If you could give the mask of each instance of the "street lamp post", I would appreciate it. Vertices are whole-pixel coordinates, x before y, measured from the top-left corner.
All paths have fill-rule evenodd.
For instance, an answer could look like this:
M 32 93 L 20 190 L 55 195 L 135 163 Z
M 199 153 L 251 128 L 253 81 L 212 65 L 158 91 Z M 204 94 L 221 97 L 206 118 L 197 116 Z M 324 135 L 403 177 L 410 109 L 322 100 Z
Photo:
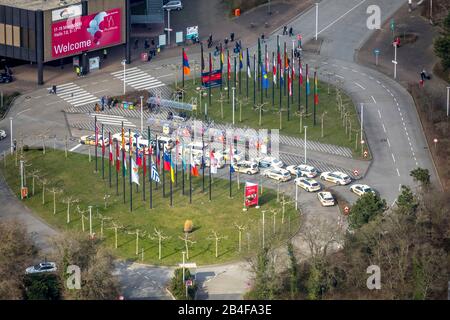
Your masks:
M 22 160 L 20 160 L 20 171 L 21 187 L 21 198 L 23 201 L 23 195 L 22 191 L 24 186 L 24 161 Z
M 10 150 L 12 155 L 14 153 L 13 138 L 13 119 L 14 118 L 10 117 Z
M 185 256 L 186 252 L 184 251 L 182 252 L 183 258 L 183 263 L 182 268 L 183 284 L 186 288 L 186 299 L 187 297 L 187 288 L 185 278 Z
M 125 96 L 126 92 L 126 60 L 124 60 L 126 59 L 122 60 L 122 64 L 124 69 L 123 70 L 123 92 Z
M 394 43 L 394 60 L 392 62 L 394 65 L 394 79 L 398 78 L 397 77 L 397 66 L 398 62 L 397 61 L 397 45 L 395 41 Z
M 435 137 L 433 141 L 435 146 L 435 151 L 437 151 L 437 147 L 438 139 L 436 138 Z
M 361 131 L 361 141 L 363 141 L 363 130 L 364 114 L 364 105 L 365 104 L 361 103 L 361 125 L 360 129 Z
M 265 212 L 263 209 L 262 214 L 262 246 L 264 250 L 265 247 Z
M 295 184 L 295 209 L 298 210 L 298 186 L 299 185 Z
M 145 97 L 141 96 L 140 95 L 141 107 L 141 135 L 143 135 L 143 98 Z
M 171 32 L 170 25 L 170 13 L 171 9 L 166 9 L 168 13 L 168 25 L 166 29 L 166 30 L 168 34 L 168 44 L 170 47 L 170 30 Z
M 309 126 L 304 126 L 304 162 L 305 166 L 307 162 L 307 127 Z

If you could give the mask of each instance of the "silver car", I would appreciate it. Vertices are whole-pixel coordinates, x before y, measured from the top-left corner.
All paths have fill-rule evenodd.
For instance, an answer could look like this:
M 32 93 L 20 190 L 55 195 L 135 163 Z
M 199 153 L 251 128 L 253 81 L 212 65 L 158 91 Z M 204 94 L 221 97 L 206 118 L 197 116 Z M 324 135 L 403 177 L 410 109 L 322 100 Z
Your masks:
M 169 1 L 165 5 L 164 4 L 162 8 L 166 10 L 178 10 L 178 11 L 183 9 L 183 5 L 181 1 Z
M 25 273 L 26 271 L 26 274 L 42 273 L 45 272 L 53 272 L 57 271 L 56 263 L 52 262 L 42 262 L 38 264 L 27 268 L 26 267 Z
M 0 130 L 0 140 L 2 140 L 6 138 L 7 136 L 6 131 L 4 130 Z

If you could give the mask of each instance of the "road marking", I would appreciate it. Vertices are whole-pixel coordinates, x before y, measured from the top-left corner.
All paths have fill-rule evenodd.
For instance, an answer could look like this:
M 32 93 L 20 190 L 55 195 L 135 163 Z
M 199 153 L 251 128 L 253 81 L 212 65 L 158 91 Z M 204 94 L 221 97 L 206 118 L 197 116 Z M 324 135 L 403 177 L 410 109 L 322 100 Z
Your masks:
M 344 77 L 336 74 L 335 76 L 342 79 L 346 79 Z
M 397 173 L 400 178 L 400 173 L 398 168 L 396 168 Z
M 159 76 L 156 77 L 158 78 L 162 78 L 166 77 L 173 76 L 173 73 L 170 73 L 170 74 Z
M 379 108 L 378 110 L 378 114 L 380 119 L 381 119 L 381 114 Z
M 401 191 L 401 184 L 399 184 L 399 191 Z M 395 201 L 394 202 L 395 204 Z
M 37 96 L 33 98 L 38 99 L 42 97 L 43 96 Z
M 325 28 L 318 32 L 318 34 L 320 34 L 332 26 L 343 18 L 348 14 L 361 5 L 365 2 L 367 1 L 365 0 L 362 1 L 346 12 L 342 15 L 327 26 Z
M 382 124 L 384 132 L 386 133 L 386 129 L 384 124 Z
M 371 97 L 375 104 L 377 103 L 374 97 L 375 96 L 371 96 Z
M 98 91 L 92 93 L 95 94 L 103 92 L 110 90 L 108 89 L 105 89 Z
M 81 146 L 81 144 L 79 144 L 77 145 L 68 151 L 72 152 Z
M 48 106 L 58 103 L 60 103 L 60 101 L 56 101 L 51 103 L 46 104 L 46 106 Z
M 351 69 L 352 72 L 357 73 L 358 71 L 354 69 Z
M 385 139 L 387 140 L 389 147 L 391 147 L 391 145 L 389 139 L 390 138 Z
M 396 160 L 393 153 L 391 153 L 393 161 L 394 161 L 395 164 Z
M 366 90 L 363 86 L 356 82 L 354 82 L 355 84 L 356 85 L 364 90 Z
M 30 108 L 29 108 L 27 109 L 26 109 L 18 113 L 17 113 L 16 117 L 17 116 L 25 112 L 30 110 Z

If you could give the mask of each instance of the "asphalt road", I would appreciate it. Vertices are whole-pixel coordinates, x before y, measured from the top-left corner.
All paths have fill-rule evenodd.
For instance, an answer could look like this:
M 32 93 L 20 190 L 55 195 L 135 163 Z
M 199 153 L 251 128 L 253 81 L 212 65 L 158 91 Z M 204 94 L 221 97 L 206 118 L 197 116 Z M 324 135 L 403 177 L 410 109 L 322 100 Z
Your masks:
M 381 7 L 383 22 L 407 1 L 401 0 L 388 1 L 344 0 L 337 1 L 323 0 L 319 6 L 319 37 L 321 41 L 320 55 L 306 55 L 304 60 L 312 66 L 316 66 L 323 75 L 331 73 L 332 82 L 339 84 L 349 93 L 356 104 L 364 103 L 364 127 L 366 138 L 373 155 L 373 160 L 369 169 L 362 181 L 374 187 L 389 204 L 394 202 L 401 184 L 413 184 L 408 171 L 418 166 L 430 169 L 434 181 L 434 170 L 413 102 L 409 94 L 393 80 L 373 70 L 360 66 L 353 62 L 354 54 L 370 35 L 372 31 L 366 28 L 366 20 L 368 16 L 365 12 L 369 4 L 377 4 Z M 61 110 L 67 107 L 67 103 L 55 96 L 47 94 L 47 89 L 42 88 L 20 98 L 9 115 L 15 118 L 14 133 L 16 137 L 21 133 L 27 136 L 29 140 L 38 143 L 40 134 L 56 135 L 60 142 L 65 135 L 71 134 L 66 124 L 66 119 Z M 203 291 L 203 297 L 217 298 L 222 297 L 240 297 L 246 288 L 249 274 L 236 264 L 231 264 L 220 274 L 219 267 L 206 267 L 203 271 L 212 275 L 208 280 Z M 73 82 L 94 95 L 112 95 L 122 92 L 122 82 L 109 75 L 93 75 Z M 159 64 L 146 64 L 139 67 L 162 81 L 169 83 L 174 80 L 174 71 L 170 66 L 178 63 L 178 59 L 169 59 Z M 311 9 L 290 23 L 296 32 L 302 33 L 304 43 L 314 37 L 315 10 Z M 142 278 L 141 284 L 138 280 L 131 280 L 127 274 L 124 279 L 130 297 L 139 297 L 139 288 L 155 287 Z M 305 193 L 305 215 L 317 213 L 320 208 L 313 196 Z M 154 276 L 151 280 L 160 284 L 166 281 L 169 273 L 163 272 L 157 268 L 147 267 L 148 273 Z M 357 198 L 344 188 L 335 188 L 338 194 L 349 201 L 353 201 Z M 267 42 L 270 51 L 276 48 L 276 38 L 272 35 Z M 9 149 L 9 140 L 0 141 L 0 152 Z M 0 121 L 0 127 L 9 128 L 9 120 Z M 165 294 L 158 290 L 152 296 L 161 297 Z M 281 41 L 292 41 L 287 37 L 281 37 Z M 199 57 L 194 55 L 189 58 L 198 61 Z M 137 290 L 130 283 L 135 283 L 140 286 Z M 282 34 L 280 29 L 274 34 Z M 121 274 L 126 274 L 127 266 Z M 71 145 L 77 145 L 72 140 Z

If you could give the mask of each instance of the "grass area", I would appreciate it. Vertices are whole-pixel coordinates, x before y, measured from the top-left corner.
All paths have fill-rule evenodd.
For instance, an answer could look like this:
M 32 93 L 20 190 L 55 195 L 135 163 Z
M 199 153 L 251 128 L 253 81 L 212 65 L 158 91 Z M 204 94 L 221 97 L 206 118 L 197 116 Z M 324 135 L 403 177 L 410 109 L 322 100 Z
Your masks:
M 254 101 L 253 79 L 249 79 L 249 94 L 247 98 L 247 88 L 246 73 L 242 73 L 241 92 L 237 84 L 236 94 L 237 100 L 235 114 L 235 124 L 241 127 L 245 126 L 255 128 L 280 129 L 281 134 L 303 138 L 304 134 L 303 126 L 308 126 L 307 132 L 308 140 L 348 147 L 354 150 L 356 134 L 359 127 L 359 122 L 353 102 L 346 94 L 323 82 L 318 82 L 319 102 L 316 112 L 316 125 L 313 124 L 313 79 L 310 77 L 311 92 L 308 98 L 308 113 L 306 113 L 305 82 L 301 91 L 300 108 L 298 101 L 298 79 L 293 87 L 294 101 L 290 103 L 288 120 L 287 96 L 282 88 L 281 118 L 279 111 L 280 91 L 278 86 L 274 91 L 274 106 L 272 102 L 272 82 L 267 92 L 263 91 L 263 112 L 261 118 L 261 126 L 259 122 L 260 118 L 261 95 L 256 84 L 256 109 Z M 232 123 L 232 91 L 228 100 L 226 77 L 224 73 L 224 84 L 221 92 L 220 87 L 211 89 L 211 106 L 208 106 L 208 117 L 219 123 Z M 195 82 L 191 79 L 185 81 L 185 102 L 195 103 L 202 106 L 192 113 L 199 118 L 204 119 L 205 103 L 209 103 L 208 90 L 203 91 L 200 102 L 199 85 L 198 77 Z M 347 131 L 341 113 L 338 107 L 337 96 L 338 91 L 344 107 L 342 114 L 347 113 Z M 231 88 L 234 84 L 234 73 L 231 77 Z M 321 123 L 322 115 L 324 124 L 323 135 Z M 223 117 L 221 111 L 221 100 L 223 105 Z M 273 76 L 269 75 L 269 80 Z
M 62 230 L 71 229 L 82 231 L 82 215 L 75 209 L 78 205 L 84 212 L 86 237 L 89 233 L 88 204 L 93 206 L 93 229 L 97 237 L 101 237 L 101 221 L 104 217 L 103 237 L 105 245 L 115 248 L 114 224 L 122 226 L 118 231 L 118 242 L 117 255 L 123 258 L 141 260 L 141 250 L 144 249 L 144 263 L 174 265 L 181 261 L 185 243 L 182 241 L 184 221 L 188 219 L 193 221 L 194 229 L 189 238 L 196 242 L 189 249 L 189 261 L 199 264 L 212 264 L 239 259 L 246 255 L 254 253 L 261 244 L 261 210 L 281 209 L 282 205 L 278 202 L 276 193 L 265 189 L 260 199 L 261 208 L 243 212 L 243 185 L 238 191 L 236 181 L 232 184 L 233 199 L 229 198 L 229 181 L 213 178 L 212 189 L 212 202 L 208 196 L 208 177 L 206 172 L 205 183 L 206 192 L 202 193 L 202 177 L 193 177 L 193 203 L 189 204 L 188 191 L 184 197 L 181 193 L 181 170 L 178 176 L 178 187 L 173 186 L 173 208 L 169 204 L 169 179 L 167 174 L 166 183 L 167 196 L 163 198 L 161 185 L 153 191 L 153 209 L 149 210 L 149 191 L 147 182 L 146 189 L 146 203 L 142 199 L 142 189 L 136 194 L 136 185 L 133 185 L 133 212 L 129 208 L 129 179 L 126 180 L 126 204 L 123 203 L 122 180 L 119 176 L 119 195 L 116 197 L 115 170 L 112 174 L 113 188 L 109 188 L 107 159 L 105 159 L 105 181 L 102 180 L 101 158 L 99 162 L 99 173 L 94 173 L 96 161 L 89 162 L 88 156 L 70 152 L 67 160 L 62 151 L 48 150 L 44 156 L 41 151 L 32 150 L 24 153 L 24 158 L 31 167 L 27 167 L 27 173 L 38 170 L 35 186 L 35 193 L 32 197 L 32 177 L 26 178 L 31 197 L 23 201 L 48 223 Z M 275 233 L 273 227 L 273 214 L 266 212 L 266 242 L 271 237 L 276 241 L 281 241 L 293 235 L 299 229 L 300 219 L 292 204 L 287 204 L 283 224 L 281 211 L 276 217 Z M 20 181 L 18 175 L 19 169 L 15 165 L 14 157 L 8 156 L 5 167 L 1 162 L 1 170 L 11 188 L 19 197 Z M 158 260 L 158 240 L 150 238 L 154 235 L 154 227 L 160 230 L 169 238 L 162 243 L 162 259 Z M 217 231 L 221 237 L 226 237 L 219 242 L 219 256 L 215 258 L 215 242 L 211 238 L 212 230 Z M 70 223 L 67 223 L 67 204 L 61 202 L 70 196 L 80 201 L 71 205 Z M 238 231 L 235 224 L 245 226 L 246 230 L 242 232 L 242 252 L 238 253 Z M 53 214 L 53 195 L 50 191 L 54 186 L 63 192 L 56 195 L 56 214 Z M 44 206 L 42 202 L 42 183 L 43 179 L 47 180 Z M 140 232 L 138 255 L 136 255 L 136 229 Z M 105 209 L 104 194 L 110 195 Z

